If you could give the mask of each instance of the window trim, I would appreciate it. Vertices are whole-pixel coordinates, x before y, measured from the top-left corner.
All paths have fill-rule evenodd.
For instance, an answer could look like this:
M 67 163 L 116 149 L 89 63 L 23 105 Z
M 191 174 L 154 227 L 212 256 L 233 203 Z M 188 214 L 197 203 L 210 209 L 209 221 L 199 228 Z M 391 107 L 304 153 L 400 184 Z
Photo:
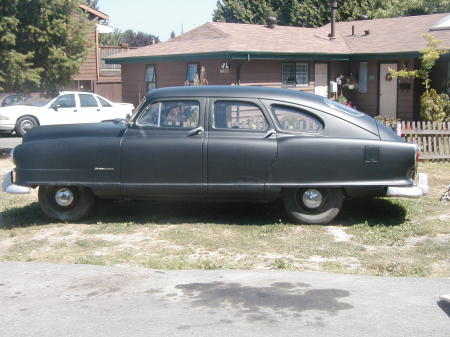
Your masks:
M 246 132 L 261 133 L 265 133 L 272 128 L 271 122 L 266 113 L 264 107 L 254 101 L 242 99 L 236 98 L 238 99 L 230 98 L 217 98 L 211 100 L 211 102 L 208 117 L 209 117 L 208 124 L 208 130 L 216 132 Z M 262 130 L 254 129 L 248 129 L 226 128 L 215 128 L 213 124 L 214 120 L 213 114 L 214 112 L 214 105 L 218 102 L 226 102 L 239 103 L 250 104 L 256 106 L 261 112 L 265 120 L 267 125 L 266 129 Z
M 161 130 L 165 130 L 182 131 L 191 130 L 203 125 L 202 114 L 202 103 L 199 99 L 190 98 L 176 99 L 166 98 L 164 99 L 158 99 L 153 101 L 149 101 L 147 105 L 146 103 L 137 114 L 132 126 L 141 129 Z M 198 121 L 196 126 L 188 127 L 176 127 L 164 126 L 144 125 L 140 125 L 139 122 L 143 112 L 148 106 L 159 103 L 170 102 L 188 102 L 186 101 L 195 102 L 198 104 L 199 110 L 199 114 Z
M 281 65 L 281 83 L 282 87 L 293 87 L 306 88 L 310 86 L 311 79 L 311 75 L 310 73 L 311 69 L 310 64 L 312 62 L 304 61 L 293 61 L 291 62 L 282 62 Z M 293 84 L 284 83 L 283 80 L 283 65 L 287 65 L 288 64 L 293 64 L 294 66 L 294 73 L 295 83 Z M 308 69 L 307 70 L 307 83 L 305 84 L 298 84 L 297 81 L 297 64 L 306 64 Z

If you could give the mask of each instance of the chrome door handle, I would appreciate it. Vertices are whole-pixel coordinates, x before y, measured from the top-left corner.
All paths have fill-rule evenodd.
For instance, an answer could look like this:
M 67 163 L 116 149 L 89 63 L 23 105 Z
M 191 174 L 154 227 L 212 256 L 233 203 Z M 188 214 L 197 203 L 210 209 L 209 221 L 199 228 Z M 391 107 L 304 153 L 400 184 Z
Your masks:
M 193 129 L 188 132 L 188 137 L 193 136 L 200 133 L 204 131 L 203 127 L 198 127 L 194 129 Z

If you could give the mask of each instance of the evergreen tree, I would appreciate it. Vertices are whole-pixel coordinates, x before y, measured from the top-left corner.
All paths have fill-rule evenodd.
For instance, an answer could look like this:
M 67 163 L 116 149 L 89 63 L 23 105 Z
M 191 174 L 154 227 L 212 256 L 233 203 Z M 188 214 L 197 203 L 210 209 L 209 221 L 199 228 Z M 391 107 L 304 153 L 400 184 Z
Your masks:
M 123 31 L 123 32 L 116 28 L 112 33 L 104 34 L 100 34 L 99 43 L 103 46 L 117 46 L 123 43 L 127 43 L 131 47 L 140 47 L 160 42 L 159 37 L 155 36 L 156 35 L 141 32 L 137 32 L 137 33 L 130 29 Z
M 170 36 L 171 40 L 172 39 L 176 37 L 175 31 L 171 31 Z
M 99 10 L 98 0 L 85 0 L 86 4 L 91 7 L 97 10 Z
M 0 2 L 0 65 L 0 90 L 22 92 L 40 91 L 53 94 L 70 81 L 72 76 L 77 73 L 88 52 L 89 42 L 89 29 L 94 29 L 73 0 L 9 0 Z

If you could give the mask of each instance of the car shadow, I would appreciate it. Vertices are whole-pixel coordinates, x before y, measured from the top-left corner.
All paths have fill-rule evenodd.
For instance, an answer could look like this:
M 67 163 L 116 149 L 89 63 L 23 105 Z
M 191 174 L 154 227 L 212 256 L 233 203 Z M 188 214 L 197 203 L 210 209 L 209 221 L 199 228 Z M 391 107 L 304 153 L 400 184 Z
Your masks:
M 437 302 L 437 304 L 444 313 L 450 318 L 450 303 L 446 302 L 442 300 L 441 300 Z
M 117 223 L 130 222 L 138 224 L 146 224 L 150 223 L 158 225 L 212 223 L 212 224 L 245 226 L 252 225 L 262 226 L 280 223 L 290 224 L 292 222 L 284 211 L 281 201 L 266 204 L 262 203 L 210 203 L 127 201 L 113 201 L 103 200 L 98 202 L 91 216 L 79 222 L 90 224 L 105 223 Z M 357 199 L 345 202 L 341 214 L 330 224 L 350 226 L 366 222 L 371 226 L 377 225 L 390 226 L 400 225 L 406 218 L 406 210 L 401 206 L 385 199 Z M 0 228 L 6 229 L 58 223 L 47 218 L 41 211 L 38 203 L 34 202 L 26 206 L 12 208 L 0 213 Z
M 381 198 L 360 198 L 356 199 L 349 199 L 344 202 L 344 206 L 335 222 L 345 226 L 351 226 L 357 224 L 366 223 L 370 226 L 395 226 L 400 225 L 406 221 L 407 211 L 404 207 L 396 203 L 389 199 Z

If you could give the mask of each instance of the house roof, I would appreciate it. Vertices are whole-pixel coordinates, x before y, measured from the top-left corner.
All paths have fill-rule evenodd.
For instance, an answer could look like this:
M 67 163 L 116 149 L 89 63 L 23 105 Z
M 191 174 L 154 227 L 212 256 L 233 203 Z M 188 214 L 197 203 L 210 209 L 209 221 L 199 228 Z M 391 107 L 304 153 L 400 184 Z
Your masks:
M 346 22 L 338 22 L 336 38 L 331 40 L 328 36 L 330 29 L 329 24 L 319 28 L 307 28 L 287 26 L 277 26 L 273 29 L 263 25 L 228 23 L 206 23 L 188 32 L 163 43 L 143 47 L 106 58 L 106 63 L 135 63 L 151 61 L 155 62 L 185 59 L 215 58 L 246 59 L 298 59 L 302 57 L 318 59 L 349 59 L 355 55 L 386 54 L 399 53 L 417 55 L 419 51 L 425 47 L 425 42 L 422 35 L 428 32 L 450 45 L 450 30 L 430 31 L 431 27 L 450 13 L 429 15 Z M 356 34 L 352 36 L 352 26 L 355 27 Z M 369 35 L 365 33 L 368 29 Z

